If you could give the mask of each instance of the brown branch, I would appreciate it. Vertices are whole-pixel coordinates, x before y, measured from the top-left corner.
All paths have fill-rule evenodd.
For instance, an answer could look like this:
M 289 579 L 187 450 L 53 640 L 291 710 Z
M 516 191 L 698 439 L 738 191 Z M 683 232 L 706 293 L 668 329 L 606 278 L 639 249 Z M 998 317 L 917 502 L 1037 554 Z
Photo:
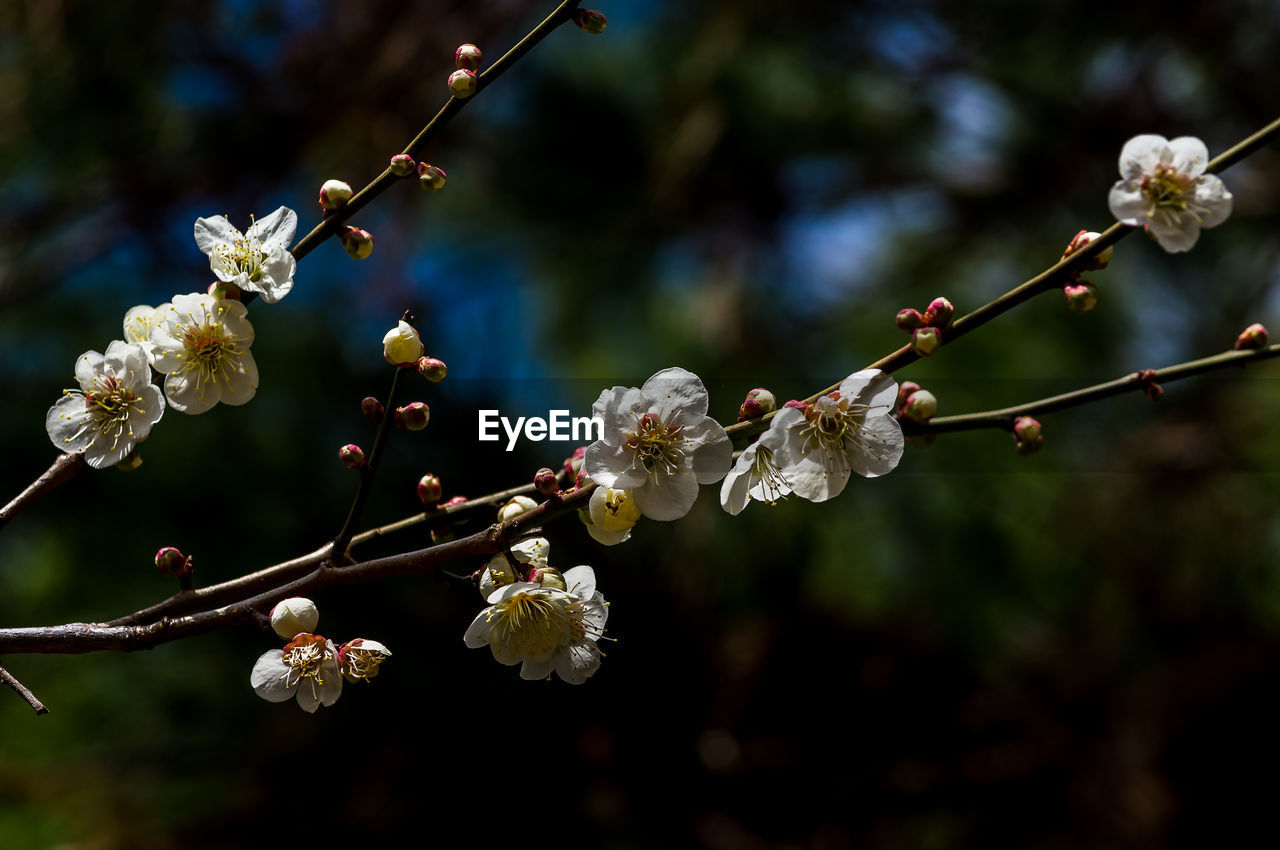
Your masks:
M 48 708 L 25 686 L 4 668 L 0 666 L 0 681 L 16 692 L 30 705 L 37 715 L 48 714 Z
M 42 474 L 16 497 L 0 509 L 0 528 L 37 499 L 72 478 L 88 465 L 81 454 L 63 454 L 59 455 L 46 472 Z

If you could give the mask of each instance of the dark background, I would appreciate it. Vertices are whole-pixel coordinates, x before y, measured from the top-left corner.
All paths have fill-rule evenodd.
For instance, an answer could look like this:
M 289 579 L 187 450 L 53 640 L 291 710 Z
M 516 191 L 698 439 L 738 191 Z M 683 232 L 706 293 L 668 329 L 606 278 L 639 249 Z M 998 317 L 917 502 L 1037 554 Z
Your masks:
M 957 433 L 907 455 L 891 477 L 853 482 L 832 502 L 755 505 L 731 519 L 710 487 L 681 522 L 641 522 L 628 544 L 604 550 L 570 518 L 548 528 L 554 564 L 592 563 L 611 606 L 609 658 L 587 685 L 524 681 L 460 639 L 482 601 L 469 586 L 409 577 L 319 595 L 322 634 L 379 638 L 396 652 L 379 679 L 313 715 L 257 699 L 247 684 L 252 661 L 279 642 L 253 630 L 226 631 L 132 655 L 10 656 L 2 661 L 52 708 L 45 718 L 0 692 L 0 847 L 94 850 L 521 840 L 616 848 L 1144 848 L 1254 845 L 1274 831 L 1280 629 L 1274 367 L 1171 384 L 1157 405 L 1136 394 L 1045 418 L 1046 449 L 1021 459 L 1004 432 Z M 747 389 L 768 385 L 783 399 L 810 394 L 902 344 L 893 312 L 947 294 L 964 313 L 1051 264 L 1076 230 L 1109 225 L 1106 198 L 1122 143 L 1139 132 L 1201 136 L 1214 154 L 1273 119 L 1277 3 L 890 3 L 607 0 L 604 36 L 562 28 L 451 123 L 425 158 L 449 171 L 444 193 L 397 185 L 355 221 L 377 237 L 373 257 L 357 264 L 329 242 L 299 264 L 296 291 L 279 305 L 251 305 L 262 385 L 251 404 L 190 418 L 170 409 L 144 447 L 141 470 L 82 474 L 0 534 L 0 623 L 19 626 L 110 619 L 172 592 L 150 563 L 162 544 L 194 554 L 198 581 L 211 584 L 317 548 L 345 518 L 355 478 L 334 459 L 339 444 L 372 442 L 358 399 L 386 392 L 379 340 L 407 305 L 416 308 L 428 349 L 451 366 L 444 385 L 410 384 L 434 412 L 426 432 L 397 434 L 367 518 L 381 524 L 413 513 L 418 476 L 438 472 L 449 495 L 509 488 L 568 454 L 572 444 L 523 443 L 513 455 L 475 440 L 477 408 L 540 416 L 555 406 L 585 414 L 601 389 L 680 364 L 707 381 L 713 415 L 728 423 Z M 195 217 L 226 213 L 240 225 L 285 203 L 311 228 L 323 179 L 370 180 L 442 104 L 455 46 L 474 40 L 491 62 L 553 8 L 551 2 L 26 2 L 0 3 L 0 349 L 4 372 L 5 500 L 55 458 L 42 424 L 81 351 L 106 348 L 128 307 L 204 288 L 212 277 L 190 234 Z M 1103 304 L 1084 317 L 1047 294 L 900 374 L 935 391 L 945 414 L 992 408 L 1224 350 L 1247 323 L 1277 318 L 1279 157 L 1267 149 L 1226 173 L 1236 213 L 1185 256 L 1133 236 L 1096 280 Z M 415 531 L 362 554 L 423 546 Z

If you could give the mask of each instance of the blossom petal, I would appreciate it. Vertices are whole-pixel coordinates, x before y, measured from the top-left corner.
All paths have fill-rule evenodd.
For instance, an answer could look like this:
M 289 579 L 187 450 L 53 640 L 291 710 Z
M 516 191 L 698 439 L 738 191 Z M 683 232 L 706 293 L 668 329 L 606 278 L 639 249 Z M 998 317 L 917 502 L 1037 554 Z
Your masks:
M 896 381 L 888 374 L 878 369 L 867 369 L 852 374 L 841 383 L 840 390 L 842 396 L 852 396 L 856 402 L 875 408 L 893 409 L 896 405 L 898 385 Z
M 861 476 L 871 478 L 887 474 L 897 467 L 903 454 L 905 442 L 900 423 L 889 415 L 867 416 L 863 424 L 860 439 L 864 444 L 870 444 L 866 451 L 850 452 L 849 459 L 851 470 Z
M 1136 182 L 1124 181 L 1118 181 L 1109 192 L 1108 204 L 1111 214 L 1121 223 L 1132 226 L 1142 226 L 1147 222 L 1146 200 L 1140 189 L 1140 184 Z
M 593 415 L 603 420 L 603 442 L 614 447 L 623 443 L 623 435 L 629 431 L 633 431 L 639 418 L 649 412 L 649 401 L 639 389 L 616 386 L 602 392 L 592 407 Z
M 94 351 L 87 351 L 77 359 L 75 367 L 75 376 L 82 389 L 86 392 L 92 392 L 98 375 L 102 371 L 105 358 L 101 353 Z
M 692 469 L 683 468 L 670 475 L 655 479 L 645 486 L 633 489 L 633 499 L 643 515 L 658 521 L 670 521 L 685 516 L 697 498 L 699 487 L 697 478 Z
M 1177 253 L 1189 251 L 1197 243 L 1201 227 L 1192 215 L 1186 214 L 1170 220 L 1159 217 L 1153 218 L 1147 227 L 1148 231 L 1166 252 Z
M 686 438 L 698 444 L 692 454 L 692 468 L 699 484 L 710 484 L 720 481 L 728 472 L 732 464 L 733 446 L 723 427 L 713 419 L 703 416 L 700 420 L 688 423 L 682 433 Z
M 617 489 L 632 489 L 643 486 L 648 480 L 648 473 L 643 467 L 635 464 L 635 451 L 622 446 L 612 446 L 601 440 L 588 445 L 584 455 L 583 469 L 596 485 Z
M 280 206 L 270 214 L 260 219 L 256 219 L 246 234 L 257 239 L 265 252 L 271 253 L 278 248 L 287 248 L 296 233 L 297 225 L 297 216 L 294 211 L 284 206 Z
M 601 653 L 593 642 L 573 642 L 554 657 L 555 671 L 560 679 L 570 684 L 582 684 L 598 670 L 601 662 Z
M 290 292 L 294 285 L 293 277 L 296 271 L 296 259 L 287 249 L 279 248 L 270 255 L 264 265 L 262 279 L 257 282 L 248 282 L 244 288 L 260 293 L 264 302 L 268 304 L 277 303 Z
M 748 491 L 750 484 L 750 472 L 754 464 L 759 444 L 755 443 L 747 447 L 739 457 L 731 471 L 725 476 L 720 493 L 720 499 L 723 509 L 734 516 L 738 515 L 745 507 L 749 498 Z
M 216 381 L 202 381 L 198 374 L 182 371 L 170 373 L 165 379 L 164 388 L 169 404 L 180 412 L 195 415 L 208 411 L 220 401 L 222 396 L 222 384 Z
M 768 433 L 776 432 L 777 436 L 772 439 L 776 444 L 773 450 L 775 463 L 781 468 L 796 465 L 803 457 L 803 438 L 798 433 L 797 427 L 804 421 L 804 414 L 797 408 L 783 408 L 775 414 Z
M 1174 170 L 1187 177 L 1196 178 L 1203 174 L 1209 160 L 1208 150 L 1203 141 L 1198 138 L 1189 136 L 1176 137 L 1168 142 L 1168 147 L 1172 154 L 1171 164 Z
M 197 219 L 194 228 L 195 241 L 202 252 L 212 257 L 217 248 L 224 245 L 229 246 L 242 237 L 241 232 L 231 224 L 227 216 L 216 216 L 214 217 Z
M 534 681 L 549 678 L 553 665 L 552 659 L 549 658 L 545 660 L 536 662 L 531 660 L 524 661 L 519 674 L 522 679 Z
M 596 588 L 596 578 L 593 568 L 588 565 L 580 565 L 563 572 L 563 577 L 567 588 L 567 592 L 574 596 L 585 599 L 589 598 L 594 595 Z
M 229 356 L 226 360 L 228 367 L 225 376 L 226 385 L 221 394 L 220 401 L 228 405 L 237 406 L 245 404 L 255 395 L 259 382 L 259 372 L 251 352 L 246 351 L 233 361 Z
M 61 398 L 50 407 L 46 414 L 46 429 L 53 444 L 61 451 L 68 453 L 80 453 L 93 441 L 94 434 L 89 427 L 91 416 L 83 396 L 76 394 L 68 394 Z
M 290 669 L 283 661 L 283 651 L 279 649 L 266 651 L 256 662 L 251 672 L 250 683 L 259 696 L 271 702 L 283 702 L 294 696 L 294 690 L 287 685 Z
M 1220 178 L 1215 175 L 1204 175 L 1194 185 L 1192 196 L 1193 203 L 1202 209 L 1200 216 L 1200 226 L 1204 228 L 1216 227 L 1230 216 L 1233 206 L 1233 196 Z
M 693 373 L 679 367 L 671 367 L 658 372 L 649 378 L 640 389 L 643 394 L 657 404 L 656 411 L 663 422 L 670 424 L 673 416 L 681 415 L 685 417 L 706 415 L 709 402 L 709 395 L 700 378 Z
M 1119 172 L 1124 179 L 1130 181 L 1139 181 L 1143 175 L 1153 172 L 1156 165 L 1171 157 L 1167 138 L 1152 134 L 1144 134 L 1133 137 L 1126 142 L 1122 149 L 1119 160 Z
M 464 643 L 469 648 L 479 648 L 489 644 L 489 634 L 492 624 L 489 616 L 493 608 L 489 607 L 480 611 L 469 626 L 464 635 Z
M 815 451 L 795 464 L 786 467 L 784 473 L 795 494 L 810 501 L 821 502 L 837 496 L 845 487 L 850 476 L 850 470 L 835 465 L 823 457 L 821 452 Z

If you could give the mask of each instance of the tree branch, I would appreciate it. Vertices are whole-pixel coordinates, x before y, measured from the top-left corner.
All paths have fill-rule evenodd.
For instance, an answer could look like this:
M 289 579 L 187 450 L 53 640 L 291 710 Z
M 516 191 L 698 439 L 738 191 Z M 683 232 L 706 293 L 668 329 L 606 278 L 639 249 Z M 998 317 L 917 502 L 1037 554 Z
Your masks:
M 0 681 L 15 691 L 30 705 L 37 715 L 48 714 L 48 708 L 26 687 L 4 668 L 0 666 Z

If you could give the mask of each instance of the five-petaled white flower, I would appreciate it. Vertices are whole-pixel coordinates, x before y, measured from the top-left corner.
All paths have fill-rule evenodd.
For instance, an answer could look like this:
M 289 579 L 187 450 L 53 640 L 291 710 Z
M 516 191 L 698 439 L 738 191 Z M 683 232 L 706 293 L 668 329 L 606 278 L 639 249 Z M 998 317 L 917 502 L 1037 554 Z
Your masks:
M 732 515 L 737 515 L 744 509 L 750 499 L 774 504 L 791 493 L 791 487 L 774 460 L 774 455 L 783 442 L 786 432 L 778 428 L 770 427 L 759 439 L 744 450 L 722 484 L 720 499 L 723 508 Z
M 143 346 L 118 340 L 110 343 L 105 354 L 90 350 L 77 359 L 74 373 L 80 389 L 69 389 L 46 413 L 46 429 L 55 446 L 66 453 L 82 453 L 89 466 L 100 468 L 118 463 L 127 457 L 136 444 L 148 436 L 152 427 L 162 416 L 165 406 L 163 394 L 151 382 L 151 371 Z
M 254 396 L 258 383 L 258 371 L 250 349 L 255 333 L 246 316 L 247 308 L 239 301 L 218 299 L 202 293 L 174 296 L 161 323 L 151 330 L 154 368 L 166 375 L 164 386 L 170 404 L 177 410 L 192 414 L 204 413 L 219 402 L 233 405 L 244 404 Z
M 897 384 L 890 376 L 876 368 L 852 374 L 834 391 L 802 409 L 789 406 L 775 414 L 770 427 L 783 435 L 772 455 L 778 469 L 796 495 L 817 502 L 832 498 L 843 490 L 852 471 L 867 478 L 887 474 L 897 466 L 904 448 L 904 438 L 899 424 L 891 415 L 896 402 Z
M 481 611 L 467 630 L 463 640 L 470 649 L 488 645 L 495 659 L 505 665 L 522 664 L 520 674 L 523 679 L 544 679 L 553 671 L 564 681 L 580 685 L 597 670 L 602 658 L 596 642 L 603 636 L 608 613 L 607 603 L 595 586 L 594 572 L 590 566 L 577 566 L 563 573 L 566 590 L 543 586 L 535 582 L 518 582 L 501 587 L 488 598 L 490 605 Z
M 250 683 L 258 695 L 271 702 L 282 702 L 295 697 L 303 710 L 311 714 L 321 705 L 330 706 L 340 697 L 343 679 L 339 666 L 337 652 L 332 642 L 319 635 L 300 633 L 281 650 L 269 650 L 258 659 L 252 670 Z
M 509 549 L 519 567 L 513 567 L 505 554 L 500 553 L 492 557 L 483 570 L 478 580 L 478 585 L 482 598 L 487 600 L 498 588 L 521 580 L 521 574 L 517 569 L 523 569 L 526 574 L 530 568 L 544 568 L 548 566 L 549 542 L 545 538 L 535 537 L 515 543 Z
M 1204 173 L 1208 162 L 1208 150 L 1200 139 L 1186 136 L 1168 140 L 1164 136 L 1146 134 L 1133 137 L 1123 147 L 1118 164 L 1122 178 L 1112 187 L 1108 198 L 1110 211 L 1121 223 L 1145 228 L 1168 253 L 1189 251 L 1198 239 L 1201 228 L 1212 228 L 1225 221 L 1232 211 L 1233 196 L 1217 176 Z
M 210 268 L 221 282 L 237 285 L 241 290 L 259 293 L 266 303 L 276 303 L 292 289 L 296 260 L 288 248 L 296 232 L 298 215 L 290 209 L 282 206 L 262 219 L 253 220 L 248 230 L 242 233 L 224 216 L 197 219 L 194 228 L 195 239 L 201 251 L 210 257 Z
M 154 359 L 154 345 L 151 341 L 150 337 L 152 329 L 162 324 L 171 304 L 165 303 L 153 308 L 148 305 L 138 305 L 130 309 L 126 314 L 123 325 L 125 341 L 140 344 L 147 354 L 149 361 Z
M 593 413 L 604 420 L 603 437 L 586 448 L 583 467 L 591 479 L 602 487 L 631 490 L 636 505 L 644 516 L 657 520 L 673 520 L 686 515 L 696 498 L 700 484 L 711 484 L 724 478 L 731 464 L 732 444 L 721 425 L 707 415 L 709 396 L 699 377 L 679 367 L 663 370 L 650 377 L 641 388 L 616 387 L 603 391 L 593 406 Z

